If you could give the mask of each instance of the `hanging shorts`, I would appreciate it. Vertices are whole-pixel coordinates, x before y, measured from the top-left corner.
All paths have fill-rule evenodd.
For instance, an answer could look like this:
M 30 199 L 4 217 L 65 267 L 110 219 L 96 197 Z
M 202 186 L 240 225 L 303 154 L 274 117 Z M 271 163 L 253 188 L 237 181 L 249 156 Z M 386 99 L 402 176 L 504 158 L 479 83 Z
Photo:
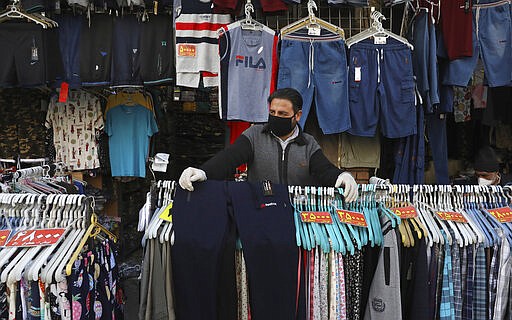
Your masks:
M 0 55 L 0 87 L 13 87 L 18 86 L 29 87 L 46 85 L 46 58 L 47 58 L 44 31 L 41 26 L 34 23 L 17 23 L 5 22 L 0 25 Z M 58 43 L 53 44 L 58 48 Z
M 483 60 L 486 79 L 490 87 L 508 86 L 512 85 L 512 38 L 511 15 L 511 0 L 502 0 L 495 2 L 474 4 L 472 8 L 473 12 L 473 56 L 459 59 L 450 62 L 447 68 L 447 72 L 443 80 L 443 84 L 466 87 L 477 64 L 479 54 Z
M 145 84 L 157 84 L 171 81 L 174 67 L 172 29 L 171 21 L 166 15 L 158 15 L 156 16 L 151 16 L 149 21 L 142 24 L 142 34 L 140 46 L 140 65 L 141 77 Z
M 140 35 L 142 30 L 142 26 L 135 16 L 126 16 L 115 18 L 114 23 L 113 52 L 112 85 L 141 85 L 142 83 L 140 72 Z
M 64 70 L 64 81 L 68 82 L 71 88 L 78 88 L 81 86 L 80 69 L 80 43 L 81 31 L 85 18 L 81 15 L 62 14 L 56 17 L 57 21 L 59 24 L 59 41 Z
M 332 40 L 317 39 L 311 40 L 307 38 L 294 40 L 288 39 L 282 40 L 278 80 L 278 88 L 292 87 L 301 93 L 303 100 L 302 116 L 299 123 L 303 129 L 314 99 L 319 125 L 324 134 L 332 134 L 344 132 L 349 129 L 351 125 L 348 107 L 348 97 L 346 55 L 344 41 L 339 38 Z
M 380 124 L 382 133 L 389 138 L 398 138 L 416 134 L 416 115 L 415 88 L 410 47 L 392 38 L 386 38 L 387 43 L 383 45 L 377 45 L 373 43 L 373 39 L 367 39 L 355 44 L 350 48 L 349 61 L 349 89 L 351 128 L 348 132 L 353 135 L 371 137 L 376 134 L 377 125 Z
M 107 85 L 111 83 L 112 40 L 113 21 L 110 15 L 95 14 L 91 16 L 90 27 L 86 20 L 81 30 L 80 51 L 81 60 L 80 67 L 80 74 L 83 85 Z

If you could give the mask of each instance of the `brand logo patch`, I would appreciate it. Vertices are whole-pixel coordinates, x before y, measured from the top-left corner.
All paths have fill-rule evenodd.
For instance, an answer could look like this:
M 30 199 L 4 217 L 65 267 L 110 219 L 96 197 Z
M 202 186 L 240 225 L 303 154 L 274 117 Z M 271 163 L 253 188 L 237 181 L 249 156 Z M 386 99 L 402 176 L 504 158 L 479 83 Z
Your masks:
M 255 69 L 262 70 L 266 69 L 266 64 L 264 58 L 259 58 L 255 63 L 252 56 L 249 56 L 237 55 L 236 58 L 235 66 L 237 67 L 241 66 L 247 68 L 251 68 Z
M 269 202 L 271 203 L 262 203 L 260 206 L 260 208 L 264 208 L 268 207 L 277 206 L 277 203 L 273 202 Z
M 383 300 L 378 298 L 374 298 L 372 302 L 372 306 L 375 311 L 380 312 L 384 312 L 385 308 L 385 304 Z

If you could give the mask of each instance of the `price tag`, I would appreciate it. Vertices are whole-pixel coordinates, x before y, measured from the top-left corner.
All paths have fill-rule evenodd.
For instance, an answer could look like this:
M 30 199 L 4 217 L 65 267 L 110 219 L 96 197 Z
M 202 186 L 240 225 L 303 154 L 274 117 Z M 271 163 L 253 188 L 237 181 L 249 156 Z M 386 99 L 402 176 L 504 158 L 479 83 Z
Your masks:
M 172 213 L 171 211 L 173 204 L 172 200 L 169 204 L 162 212 L 159 216 L 160 219 L 170 222 L 172 222 Z
M 7 241 L 11 232 L 11 230 L 0 230 L 0 246 L 5 246 L 5 244 Z
M 52 245 L 58 242 L 66 230 L 63 228 L 54 228 L 52 229 L 36 229 L 19 231 L 7 242 L 6 247 L 24 247 L 45 246 Z
M 460 213 L 456 212 L 442 211 L 437 211 L 436 213 L 439 218 L 446 221 L 451 221 L 458 222 L 467 223 L 467 221 L 465 217 Z
M 344 223 L 362 227 L 368 227 L 364 214 L 357 212 L 350 211 L 337 209 L 336 211 L 338 215 L 341 222 Z
M 354 81 L 356 82 L 360 82 L 361 80 L 361 67 L 355 67 L 355 77 Z
M 307 211 L 302 211 L 300 214 L 302 222 L 307 222 L 307 223 L 311 222 L 327 224 L 332 224 L 332 218 L 329 212 L 325 212 Z
M 321 35 L 321 29 L 317 27 L 308 27 L 308 35 L 319 36 Z
M 408 207 L 391 208 L 390 210 L 396 214 L 401 219 L 409 219 L 417 217 L 418 215 L 416 210 L 415 207 L 411 206 L 406 206 Z
M 68 98 L 69 88 L 69 84 L 65 82 L 62 82 L 61 84 L 59 96 L 58 102 L 62 102 L 62 103 L 66 102 Z
M 374 38 L 374 44 L 377 45 L 385 45 L 387 43 L 387 39 L 386 37 L 376 36 Z
M 512 209 L 509 207 L 504 207 L 500 208 L 496 208 L 488 210 L 490 214 L 494 216 L 499 222 L 504 223 L 512 222 Z
M 191 44 L 179 44 L 178 47 L 178 56 L 193 57 L 197 56 L 196 55 L 196 46 Z

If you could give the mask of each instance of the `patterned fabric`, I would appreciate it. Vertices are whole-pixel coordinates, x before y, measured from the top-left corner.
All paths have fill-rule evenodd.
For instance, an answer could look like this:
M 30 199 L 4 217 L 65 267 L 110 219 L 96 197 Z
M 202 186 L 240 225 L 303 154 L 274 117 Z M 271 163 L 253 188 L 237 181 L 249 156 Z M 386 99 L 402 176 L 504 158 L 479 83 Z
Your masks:
M 344 260 L 346 269 L 345 275 L 346 277 L 345 281 L 346 285 L 347 297 L 347 319 L 356 320 L 361 319 L 362 310 L 361 309 L 362 278 L 363 276 L 363 258 L 362 251 L 357 249 L 353 255 L 347 255 Z
M 8 308 L 8 300 L 6 284 L 4 283 L 0 283 L 0 320 L 7 320 L 9 315 Z
M 12 284 L 7 287 L 8 302 L 8 309 L 9 313 L 8 318 L 10 320 L 15 320 L 16 318 L 16 296 L 17 288 L 16 284 Z
M 445 256 L 443 270 L 442 288 L 440 309 L 439 312 L 439 316 L 441 320 L 450 320 L 455 319 L 454 295 L 454 285 L 452 277 L 453 272 L 452 267 L 451 249 L 449 245 L 445 245 Z M 446 236 L 443 232 L 443 236 L 445 237 L 445 243 L 449 242 L 448 241 Z
M 94 169 L 100 167 L 98 147 L 96 139 L 96 130 L 101 130 L 104 125 L 100 102 L 95 96 L 83 91 L 71 91 L 67 102 L 63 103 L 58 102 L 57 97 L 53 96 L 48 109 L 45 125 L 48 128 L 53 128 L 54 139 L 54 143 L 56 151 L 56 161 L 62 161 L 72 170 Z
M 473 319 L 473 299 L 474 277 L 474 269 L 475 257 L 473 253 L 474 252 L 473 245 L 467 247 L 467 270 L 466 285 L 464 293 L 464 306 L 462 316 L 462 320 L 469 320 Z
M 512 300 L 510 300 L 509 296 L 512 292 L 510 289 L 510 283 L 511 269 L 512 263 L 510 253 L 511 253 L 510 246 L 508 240 L 504 235 L 502 230 L 500 229 L 498 233 L 502 240 L 501 248 L 499 253 L 500 257 L 497 285 L 495 306 L 494 307 L 494 319 L 504 319 L 506 312 L 507 302 L 509 306 L 512 305 Z
M 454 100 L 453 104 L 454 108 L 454 114 L 455 122 L 457 123 L 471 121 L 471 97 L 472 99 L 471 87 L 453 87 L 454 95 Z
M 475 267 L 474 277 L 473 300 L 473 319 L 487 319 L 487 310 L 486 305 L 487 301 L 486 286 L 487 288 L 486 265 L 486 261 L 484 248 L 480 245 L 476 248 Z
M 320 258 L 319 253 L 320 249 L 318 246 L 316 249 L 315 247 L 314 264 L 314 274 L 313 297 L 312 301 L 313 309 L 313 316 L 311 320 L 317 319 L 315 320 L 321 320 L 320 313 Z
M 236 274 L 238 298 L 238 314 L 239 320 L 249 320 L 249 297 L 248 290 L 247 271 L 245 262 L 242 250 L 237 250 L 236 257 Z
M 453 305 L 456 319 L 460 319 L 462 316 L 463 301 L 462 296 L 462 284 L 460 258 L 460 253 L 458 245 L 454 244 L 451 249 L 452 270 L 453 290 L 453 300 L 454 304 Z M 454 231 L 450 229 L 450 233 L 452 234 L 452 238 L 456 237 Z
M 465 296 L 467 283 L 466 276 L 467 278 L 467 270 L 468 262 L 467 247 L 463 247 L 461 248 L 460 249 L 460 257 L 461 279 L 461 291 L 460 293 L 462 301 L 462 308 L 460 316 L 461 320 L 462 318 L 464 313 L 464 309 L 466 306 Z
M 329 300 L 328 299 L 328 254 L 321 251 L 320 256 L 320 301 L 319 299 L 320 307 L 320 319 L 328 319 L 328 309 L 329 311 L 328 304 Z
M 338 253 L 338 271 L 339 287 L 338 292 L 339 300 L 338 309 L 339 319 L 342 320 L 347 319 L 347 313 L 346 294 L 345 275 L 344 268 L 343 255 L 340 253 Z
M 493 315 L 494 313 L 494 307 L 496 298 L 497 288 L 498 274 L 499 262 L 500 258 L 498 254 L 501 248 L 496 244 L 493 249 L 493 255 L 491 261 L 490 269 L 489 292 L 489 296 L 488 311 L 489 319 L 494 319 Z
M 334 250 L 331 250 L 328 255 L 329 261 L 329 285 L 328 283 L 329 291 L 329 313 L 328 320 L 334 320 L 339 319 L 339 315 L 337 313 L 337 308 L 339 301 L 337 298 L 337 290 L 339 290 L 338 279 L 338 271 L 336 253 L 335 255 Z

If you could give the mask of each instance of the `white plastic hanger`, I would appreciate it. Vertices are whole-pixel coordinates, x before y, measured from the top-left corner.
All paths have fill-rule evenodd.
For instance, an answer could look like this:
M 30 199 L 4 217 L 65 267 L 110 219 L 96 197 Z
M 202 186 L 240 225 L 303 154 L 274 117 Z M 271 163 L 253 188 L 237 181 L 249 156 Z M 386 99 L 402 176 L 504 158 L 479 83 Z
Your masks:
M 414 49 L 413 45 L 409 43 L 406 39 L 387 30 L 383 28 L 381 20 L 385 20 L 386 19 L 384 15 L 378 11 L 373 11 L 370 17 L 373 21 L 370 28 L 363 31 L 346 40 L 346 44 L 348 48 L 357 43 L 371 37 L 381 37 L 392 38 L 400 42 L 405 44 L 412 50 Z

